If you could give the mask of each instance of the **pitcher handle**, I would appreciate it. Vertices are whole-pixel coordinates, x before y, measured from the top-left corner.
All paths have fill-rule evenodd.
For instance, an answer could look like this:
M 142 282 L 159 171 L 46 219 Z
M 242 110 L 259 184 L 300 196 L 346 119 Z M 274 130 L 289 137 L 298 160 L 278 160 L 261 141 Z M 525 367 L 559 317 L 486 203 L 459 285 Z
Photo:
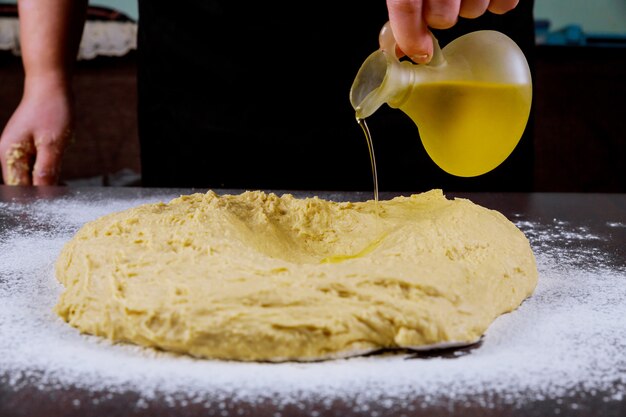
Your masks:
M 396 54 L 396 50 L 397 44 L 391 28 L 390 22 L 386 22 L 379 34 L 379 41 L 380 49 L 393 59 L 399 61 L 399 60 Z M 425 65 L 434 66 L 440 66 L 446 62 L 438 42 L 435 36 L 430 32 L 433 42 L 433 55 L 431 61 Z

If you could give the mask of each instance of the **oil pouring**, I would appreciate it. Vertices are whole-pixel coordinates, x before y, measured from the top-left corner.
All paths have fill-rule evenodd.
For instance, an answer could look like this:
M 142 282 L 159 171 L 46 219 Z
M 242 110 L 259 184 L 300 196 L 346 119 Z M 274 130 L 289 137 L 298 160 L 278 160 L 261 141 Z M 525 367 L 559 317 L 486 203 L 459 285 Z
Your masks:
M 359 121 L 371 116 L 384 102 L 405 112 L 417 125 L 423 145 L 429 155 L 437 165 L 450 174 L 463 177 L 477 176 L 493 170 L 509 156 L 519 141 L 528 120 L 532 98 L 532 82 L 528 64 L 521 50 L 509 37 L 497 31 L 476 31 L 458 38 L 441 50 L 433 37 L 435 45 L 433 58 L 429 64 L 419 65 L 399 60 L 395 53 L 396 45 L 389 22 L 382 29 L 379 36 L 380 49 L 370 55 L 361 66 L 350 90 L 350 100 Z M 371 150 L 371 138 L 368 143 Z

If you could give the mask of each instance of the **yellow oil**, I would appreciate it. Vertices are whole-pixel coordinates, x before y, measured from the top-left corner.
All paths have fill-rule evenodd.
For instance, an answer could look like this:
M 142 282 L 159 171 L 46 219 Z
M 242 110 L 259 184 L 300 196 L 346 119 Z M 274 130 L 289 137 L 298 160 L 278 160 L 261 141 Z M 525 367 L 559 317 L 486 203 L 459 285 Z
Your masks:
M 426 150 L 435 163 L 445 171 L 456 176 L 467 177 L 481 175 L 494 169 L 508 157 L 519 141 L 528 120 L 530 103 L 532 94 L 529 87 L 524 85 L 471 82 L 457 81 L 459 82 L 440 82 L 420 84 L 414 87 L 410 97 L 400 107 L 418 126 L 420 136 Z
M 372 173 L 374 192 L 375 222 L 375 226 L 374 235 L 378 235 L 380 231 L 379 191 L 375 156 L 372 139 L 369 129 L 365 120 L 357 117 L 357 122 L 362 129 L 365 137 L 370 159 Z M 352 254 L 345 254 L 333 255 L 323 258 L 319 263 L 340 263 L 347 260 L 359 258 L 368 254 L 374 250 L 381 243 L 385 236 L 381 236 L 370 243 L 359 252 Z
M 379 196 L 379 191 L 377 173 L 376 163 L 374 151 L 373 144 L 370 131 L 365 120 L 357 117 L 357 122 L 362 129 L 365 137 L 370 159 L 373 180 L 375 208 L 377 216 L 378 218 L 379 212 L 378 208 Z
M 347 260 L 359 258 L 364 256 L 370 253 L 378 247 L 387 235 L 384 235 L 368 244 L 365 248 L 358 252 L 354 254 L 347 254 L 333 255 L 323 258 L 319 263 L 340 263 Z

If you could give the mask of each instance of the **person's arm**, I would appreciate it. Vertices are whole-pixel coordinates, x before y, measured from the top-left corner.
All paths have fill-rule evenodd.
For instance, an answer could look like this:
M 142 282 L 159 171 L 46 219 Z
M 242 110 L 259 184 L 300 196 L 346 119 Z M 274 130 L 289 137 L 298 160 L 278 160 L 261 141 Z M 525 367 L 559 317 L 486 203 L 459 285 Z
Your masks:
M 0 160 L 4 182 L 11 185 L 48 185 L 57 184 L 62 154 L 68 139 L 72 136 L 73 122 L 73 109 L 71 89 L 71 69 L 75 60 L 84 24 L 87 0 L 19 0 L 18 5 L 20 24 L 20 38 L 25 77 L 23 97 L 18 107 L 7 124 L 0 138 Z
M 446 29 L 452 27 L 457 21 L 459 16 L 467 18 L 475 18 L 480 16 L 488 10 L 493 13 L 502 14 L 516 7 L 518 0 L 387 0 L 387 5 L 391 27 L 399 49 L 402 54 L 407 56 L 417 63 L 428 63 L 432 57 L 433 51 L 433 44 L 429 28 L 440 29 Z

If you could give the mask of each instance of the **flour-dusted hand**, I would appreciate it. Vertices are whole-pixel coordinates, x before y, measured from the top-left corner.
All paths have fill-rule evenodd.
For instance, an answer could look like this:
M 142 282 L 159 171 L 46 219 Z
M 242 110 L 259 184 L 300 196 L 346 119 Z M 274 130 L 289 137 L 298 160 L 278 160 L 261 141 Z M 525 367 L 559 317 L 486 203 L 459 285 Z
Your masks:
M 433 44 L 429 28 L 440 29 L 446 29 L 452 27 L 457 21 L 459 16 L 467 18 L 475 18 L 481 16 L 488 10 L 493 13 L 502 14 L 516 7 L 518 0 L 387 0 L 387 4 L 391 26 L 397 43 L 400 55 L 407 55 L 416 63 L 428 63 L 433 56 Z
M 71 92 L 71 71 L 76 55 L 84 23 L 87 0 L 56 0 L 52 2 L 42 2 L 38 0 L 20 0 L 18 4 L 20 20 L 20 38 L 23 64 L 25 72 L 24 93 L 20 103 L 0 136 L 0 160 L 4 182 L 10 185 L 52 185 L 58 182 L 60 166 L 63 150 L 72 134 L 73 118 Z
M 27 85 L 21 102 L 6 126 L 0 138 L 0 159 L 4 183 L 10 185 L 53 185 L 58 183 L 62 154 L 72 134 L 73 126 L 73 116 L 71 98 L 68 87 L 62 80 L 38 80 Z

